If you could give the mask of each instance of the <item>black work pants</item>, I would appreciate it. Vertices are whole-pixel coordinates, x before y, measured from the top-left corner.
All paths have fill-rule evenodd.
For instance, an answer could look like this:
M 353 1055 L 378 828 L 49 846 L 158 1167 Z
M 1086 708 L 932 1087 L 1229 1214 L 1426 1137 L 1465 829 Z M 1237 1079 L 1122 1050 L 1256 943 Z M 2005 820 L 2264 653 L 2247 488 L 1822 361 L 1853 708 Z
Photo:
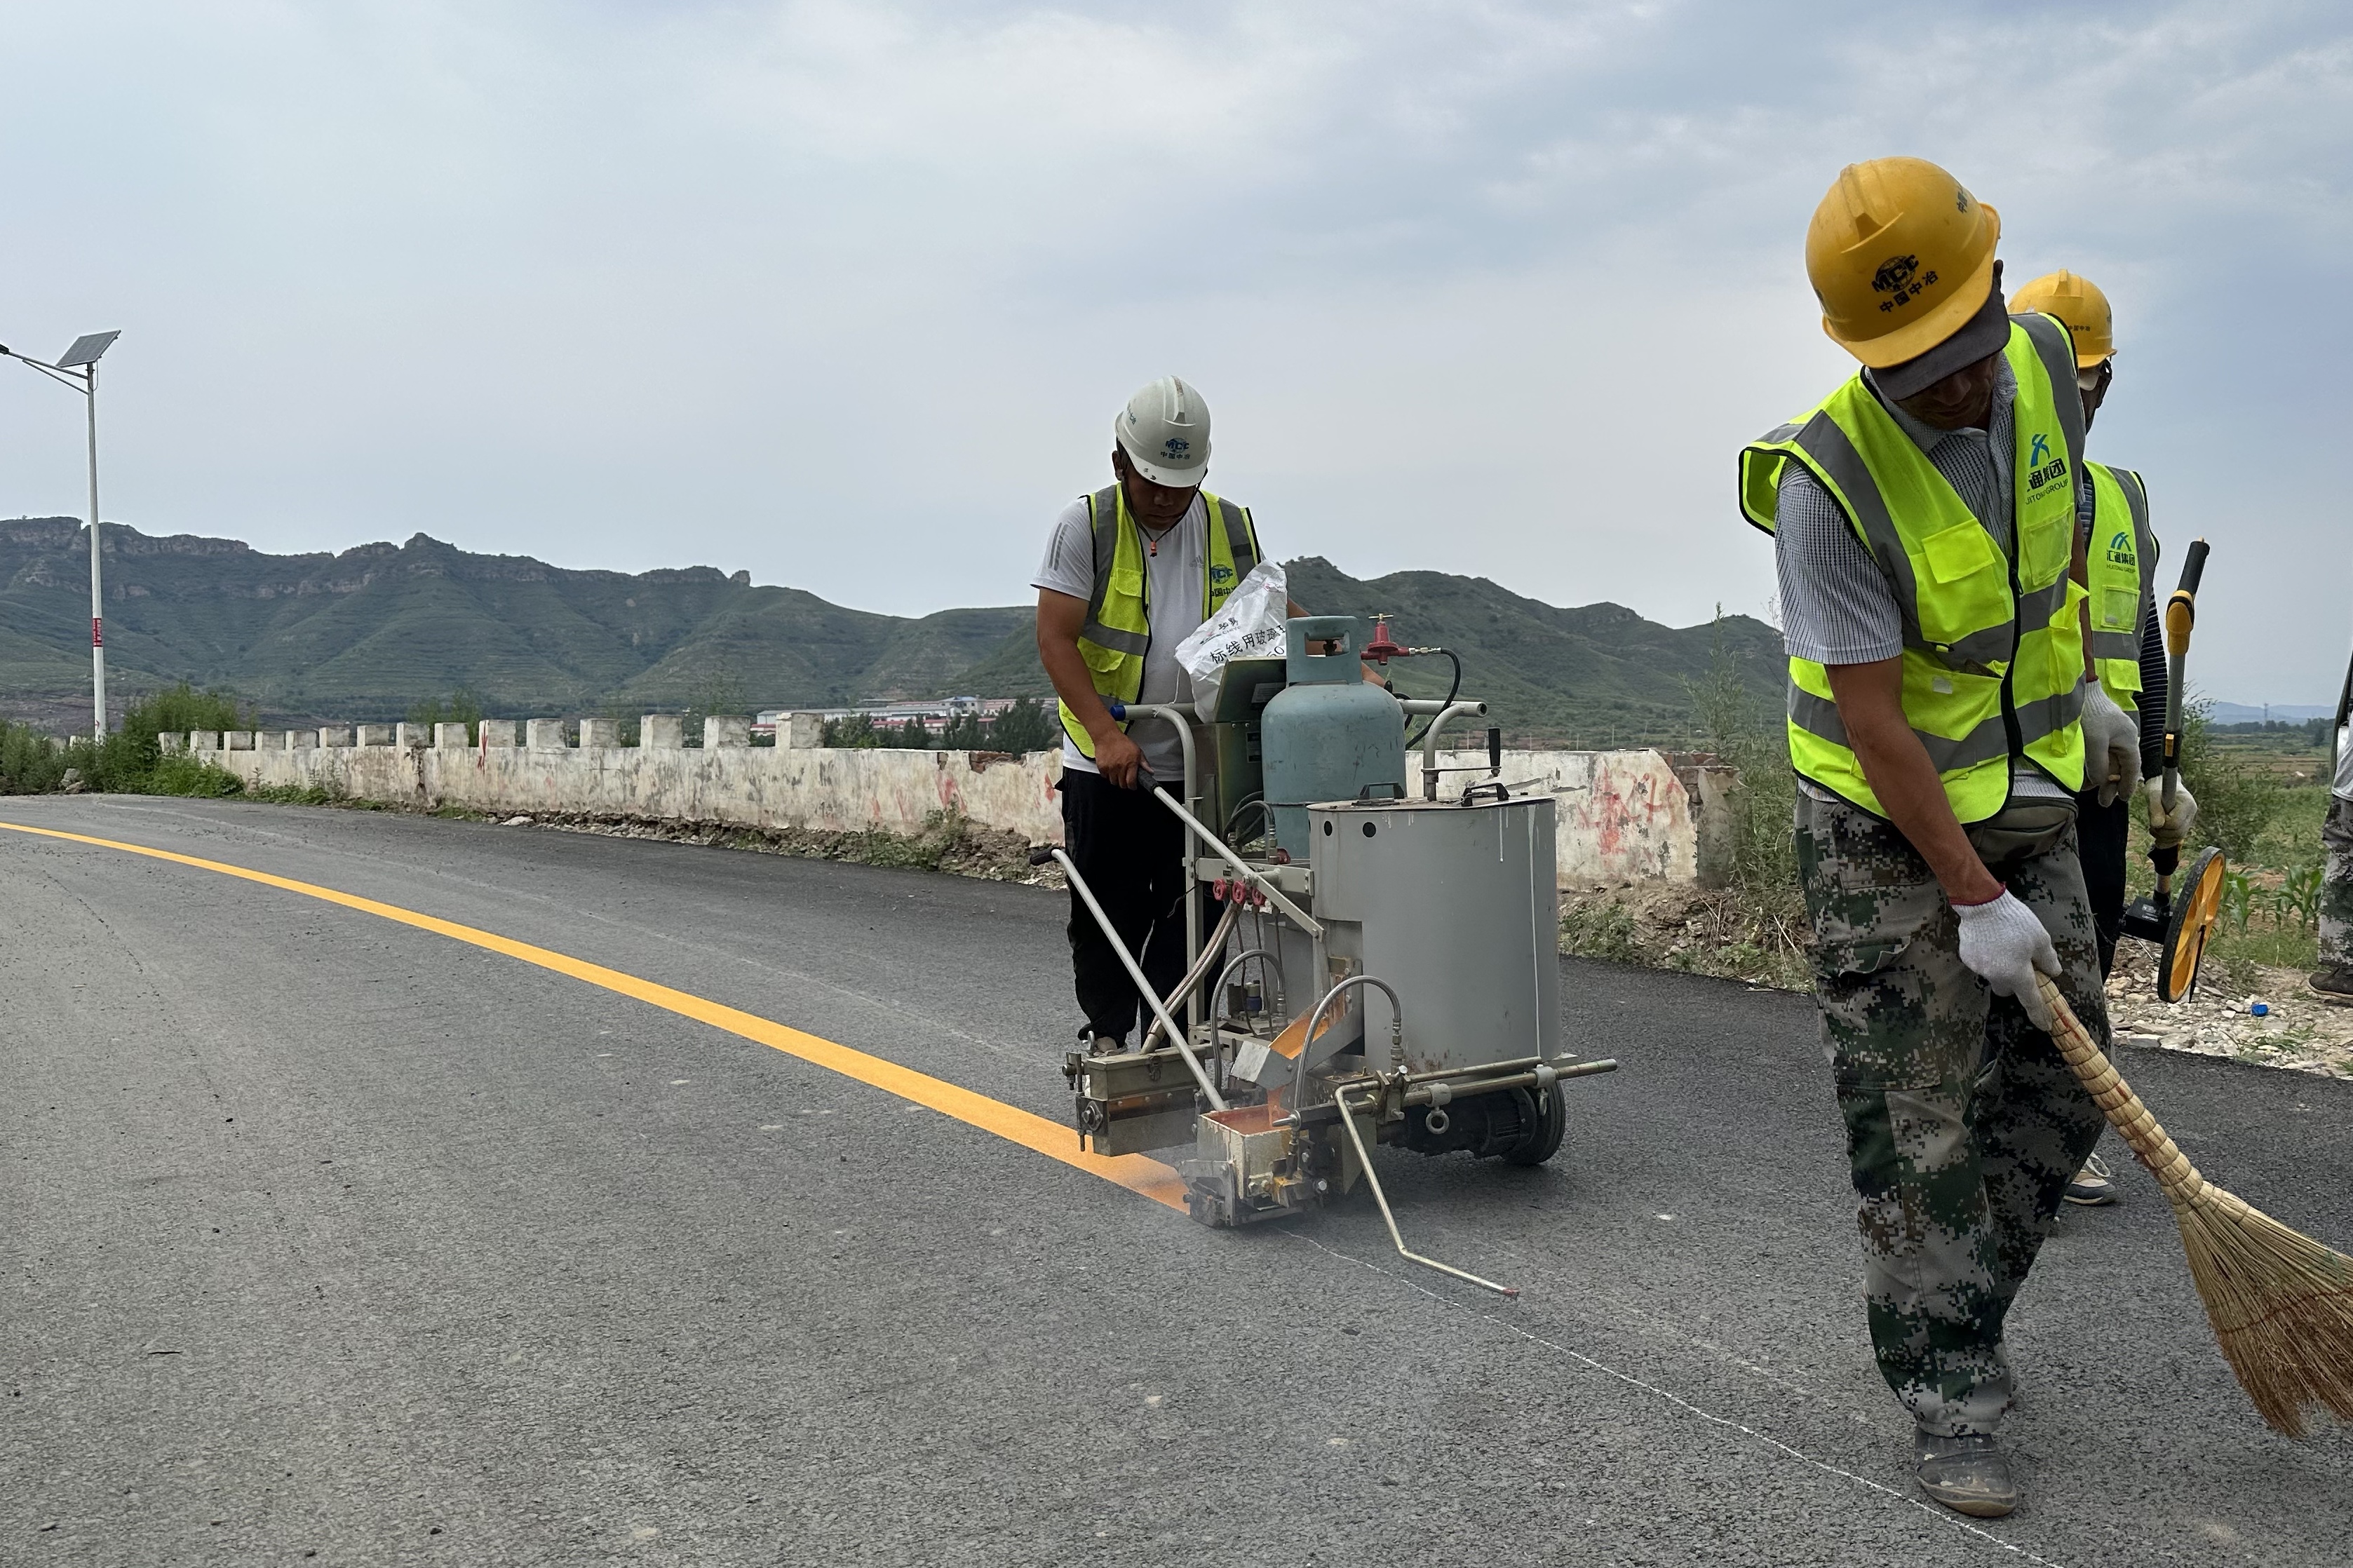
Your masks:
M 1183 824 L 1146 790 L 1117 788 L 1094 773 L 1066 768 L 1060 786 L 1066 851 L 1158 994 L 1165 997 L 1183 979 L 1187 956 L 1184 900 Z M 1138 1022 L 1141 1008 L 1148 1030 L 1150 1015 L 1120 958 L 1073 887 L 1069 924 L 1077 1001 L 1094 1034 L 1124 1038 Z
M 2100 805 L 2096 791 L 2086 791 L 2078 796 L 2077 833 L 2082 871 L 2094 927 L 2102 979 L 2111 973 L 2118 943 L 2126 891 L 2126 858 L 2129 837 L 2129 805 L 2138 795 L 2120 798 L 2111 805 Z

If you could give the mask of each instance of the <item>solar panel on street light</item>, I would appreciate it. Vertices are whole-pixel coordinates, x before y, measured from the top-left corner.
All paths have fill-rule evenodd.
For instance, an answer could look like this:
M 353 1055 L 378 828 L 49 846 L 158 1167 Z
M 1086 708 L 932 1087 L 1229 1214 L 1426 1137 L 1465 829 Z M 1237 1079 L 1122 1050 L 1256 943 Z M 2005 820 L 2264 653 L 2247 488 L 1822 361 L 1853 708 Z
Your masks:
M 59 369 L 94 364 L 121 334 L 119 331 L 79 336 L 57 363 Z

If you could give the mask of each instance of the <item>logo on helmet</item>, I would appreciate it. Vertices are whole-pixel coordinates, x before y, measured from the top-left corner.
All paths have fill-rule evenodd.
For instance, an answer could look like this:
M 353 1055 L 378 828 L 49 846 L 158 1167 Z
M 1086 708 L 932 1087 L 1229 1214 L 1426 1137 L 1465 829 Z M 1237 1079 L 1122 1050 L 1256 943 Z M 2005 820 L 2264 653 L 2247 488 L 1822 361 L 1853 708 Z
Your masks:
M 1912 278 L 1919 266 L 1915 256 L 1898 256 L 1882 262 L 1873 279 L 1872 286 L 1876 292 L 1890 293 L 1900 291 Z
M 1173 459 L 1180 459 L 1189 453 L 1189 441 L 1181 437 L 1172 437 L 1166 438 L 1163 444 L 1164 455 Z

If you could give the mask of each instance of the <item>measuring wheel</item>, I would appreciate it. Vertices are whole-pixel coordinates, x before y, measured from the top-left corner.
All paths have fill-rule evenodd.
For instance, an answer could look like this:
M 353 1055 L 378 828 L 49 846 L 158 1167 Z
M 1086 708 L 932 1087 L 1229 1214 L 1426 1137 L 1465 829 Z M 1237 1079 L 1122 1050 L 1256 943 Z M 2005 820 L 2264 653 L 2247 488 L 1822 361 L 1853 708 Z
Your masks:
M 2209 847 L 2191 862 L 2165 931 L 2158 973 L 2159 998 L 2168 1003 L 2179 1002 L 2194 994 L 2205 947 L 2220 914 L 2226 870 L 2222 850 Z

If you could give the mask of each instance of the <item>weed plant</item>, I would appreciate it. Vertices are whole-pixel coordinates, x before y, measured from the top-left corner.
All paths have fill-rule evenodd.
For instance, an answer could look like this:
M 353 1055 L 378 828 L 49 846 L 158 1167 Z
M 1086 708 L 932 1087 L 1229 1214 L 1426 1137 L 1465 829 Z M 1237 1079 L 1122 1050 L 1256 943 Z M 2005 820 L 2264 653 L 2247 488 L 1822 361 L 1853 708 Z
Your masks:
M 434 726 L 440 723 L 465 723 L 468 745 L 476 744 L 480 738 L 479 727 L 484 716 L 480 699 L 469 688 L 459 687 L 446 699 L 437 697 L 424 700 L 412 706 L 407 716 L 409 724 L 420 727 L 428 738 L 435 734 Z
M 1794 830 L 1796 780 L 1788 760 L 1786 732 L 1778 714 L 1767 714 L 1746 685 L 1725 637 L 1719 605 L 1710 664 L 1702 679 L 1687 682 L 1698 741 L 1737 773 L 1729 800 L 1732 858 L 1730 880 L 1733 890 L 1781 910 L 1799 902 Z
M 2260 755 L 2245 747 L 2221 744 L 2207 701 L 2199 698 L 2185 708 L 2180 754 L 2181 777 L 2200 805 L 2189 854 L 2211 845 L 2223 850 L 2228 871 L 2222 916 L 2208 949 L 2208 974 L 2236 993 L 2258 994 L 2265 987 L 2262 968 L 2308 969 L 2316 965 L 2316 915 L 2322 850 L 2319 834 L 2329 799 L 2328 784 L 2265 767 Z M 2154 889 L 2145 807 L 2134 805 L 2127 871 L 2133 897 Z
M 69 764 L 64 746 L 51 737 L 37 732 L 30 726 L 0 721 L 0 794 L 14 795 L 50 793 L 59 788 Z
M 0 794 L 51 793 L 72 786 L 103 792 L 220 797 L 238 794 L 242 786 L 233 775 L 193 755 L 163 753 L 160 733 L 251 728 L 251 710 L 240 710 L 234 699 L 216 691 L 198 691 L 183 683 L 135 700 L 125 712 L 121 727 L 98 742 L 80 736 L 61 743 L 24 725 L 0 722 Z
M 347 804 L 347 798 L 340 790 L 326 784 L 314 784 L 307 785 L 256 785 L 246 788 L 243 793 L 246 799 L 269 804 L 313 805 L 338 805 Z
M 2263 969 L 2306 970 L 2317 966 L 2317 894 L 2320 890 L 2320 826 L 2329 811 L 2329 786 L 2307 773 L 2284 773 L 2249 746 L 2224 744 L 2204 700 L 2194 700 L 2181 717 L 2181 780 L 2198 798 L 2198 826 L 2189 832 L 2197 851 L 2212 845 L 2224 854 L 2223 910 L 2207 951 L 2207 971 L 2232 991 L 2258 994 L 2264 986 Z M 2134 806 L 2127 870 L 2135 898 L 2156 886 L 2156 871 L 2149 868 L 2147 811 Z

